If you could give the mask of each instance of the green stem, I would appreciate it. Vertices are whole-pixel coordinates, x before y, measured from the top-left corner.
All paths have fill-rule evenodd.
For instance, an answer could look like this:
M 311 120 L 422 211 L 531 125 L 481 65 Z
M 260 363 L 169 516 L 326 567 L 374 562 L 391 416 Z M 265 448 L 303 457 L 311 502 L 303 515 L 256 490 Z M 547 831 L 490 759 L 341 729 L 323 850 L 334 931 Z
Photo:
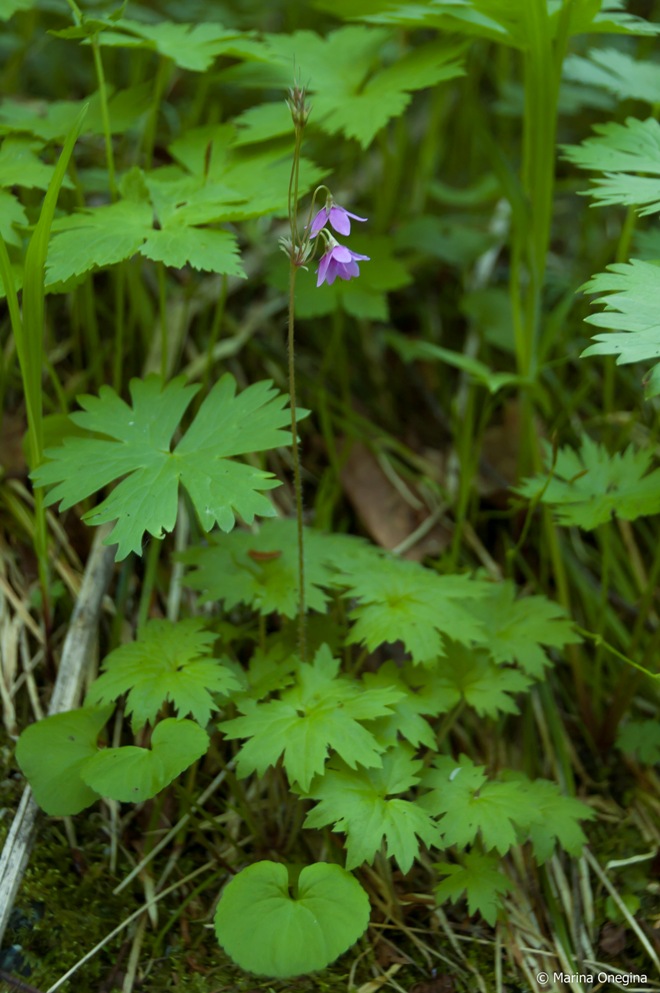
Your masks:
M 213 367 L 213 353 L 217 342 L 224 318 L 227 296 L 227 288 L 228 286 L 227 275 L 222 275 L 221 290 L 214 311 L 211 329 L 209 335 L 207 350 L 207 360 L 202 383 L 205 391 L 208 387 Z
M 159 300 L 159 319 L 161 335 L 161 343 L 160 372 L 162 383 L 165 384 L 167 378 L 168 358 L 167 312 L 166 299 L 166 289 L 165 268 L 162 263 L 157 263 L 157 273 Z
M 292 167 L 288 191 L 288 212 L 291 236 L 290 251 L 288 327 L 288 372 L 291 416 L 292 451 L 297 524 L 299 600 L 298 605 L 298 645 L 300 658 L 303 663 L 307 661 L 307 643 L 304 560 L 303 505 L 300 458 L 297 428 L 296 400 L 295 357 L 295 285 L 298 265 L 300 260 L 296 257 L 298 249 L 298 216 L 299 170 L 304 124 L 297 123 L 295 127 L 295 141 Z
M 140 599 L 138 611 L 137 624 L 138 634 L 141 633 L 148 619 L 152 593 L 155 585 L 155 580 L 157 568 L 162 542 L 160 539 L 154 538 L 149 545 L 147 552 L 145 574 Z
M 92 36 L 91 40 L 97 84 L 99 89 L 100 110 L 104 133 L 109 188 L 112 198 L 115 199 L 117 195 L 114 158 L 108 103 L 106 83 L 100 51 L 98 33 Z
M 153 92 L 150 111 L 143 138 L 144 168 L 152 168 L 153 154 L 157 129 L 158 117 L 161 103 L 161 99 L 171 68 L 171 63 L 169 59 L 162 57 L 159 60 L 153 88 Z
M 294 332 L 295 286 L 297 268 L 292 258 L 290 266 L 288 334 L 288 367 L 291 419 L 293 467 L 297 522 L 299 596 L 298 613 L 298 637 L 300 657 L 303 662 L 307 662 L 307 645 L 305 591 L 303 512 L 303 506 L 299 448 L 297 431 Z

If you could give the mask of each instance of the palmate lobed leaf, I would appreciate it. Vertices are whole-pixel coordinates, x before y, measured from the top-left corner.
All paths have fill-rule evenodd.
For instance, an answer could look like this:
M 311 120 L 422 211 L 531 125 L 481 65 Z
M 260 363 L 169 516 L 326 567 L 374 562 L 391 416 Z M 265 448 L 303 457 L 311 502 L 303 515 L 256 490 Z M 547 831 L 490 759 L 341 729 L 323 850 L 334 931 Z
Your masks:
M 660 468 L 649 471 L 653 456 L 651 449 L 636 450 L 631 446 L 612 455 L 605 448 L 584 434 L 579 451 L 566 447 L 558 451 L 550 480 L 546 473 L 525 481 L 517 490 L 529 499 L 540 497 L 542 502 L 553 507 L 557 520 L 563 525 L 575 525 L 590 530 L 616 517 L 628 520 L 660 512 Z M 552 463 L 552 452 L 547 448 L 546 459 L 550 467 Z
M 463 754 L 458 762 L 447 756 L 439 756 L 434 760 L 433 767 L 425 773 L 421 782 L 431 791 L 420 798 L 420 806 L 441 819 L 439 825 L 445 845 L 472 846 L 479 835 L 486 850 L 496 849 L 503 855 L 519 841 L 519 829 L 528 828 L 539 816 L 534 803 L 519 783 L 489 781 L 482 766 L 477 766 Z
M 470 603 L 469 609 L 479 620 L 483 626 L 483 633 L 479 642 L 498 664 L 517 664 L 525 673 L 535 679 L 541 678 L 545 667 L 550 664 L 546 648 L 562 648 L 568 644 L 580 643 L 581 639 L 576 632 L 573 624 L 560 605 L 541 596 L 528 596 L 516 598 L 516 586 L 508 581 L 490 585 L 489 594 Z
M 404 873 L 409 871 L 420 849 L 420 841 L 430 846 L 440 841 L 440 833 L 430 814 L 412 801 L 395 795 L 407 791 L 418 782 L 422 761 L 414 759 L 412 748 L 400 744 L 383 755 L 381 768 L 367 770 L 362 768 L 351 769 L 341 761 L 333 760 L 323 775 L 313 782 L 308 795 L 319 802 L 308 814 L 303 827 L 317 828 L 333 824 L 333 830 L 347 833 L 346 869 L 354 869 L 366 861 L 371 863 L 385 840 L 388 856 L 395 859 Z
M 191 549 L 180 556 L 181 561 L 196 568 L 187 574 L 186 585 L 203 592 L 203 601 L 223 601 L 226 611 L 242 603 L 265 615 L 276 612 L 290 618 L 295 617 L 298 609 L 298 569 L 297 524 L 293 519 L 278 519 L 263 523 L 257 534 L 236 530 L 229 535 L 211 538 L 208 546 Z M 305 577 L 305 601 L 308 609 L 323 611 L 329 599 L 323 588 L 332 586 L 333 573 L 328 564 L 333 555 L 332 537 L 310 528 L 304 528 Z
M 500 860 L 492 855 L 485 855 L 477 851 L 471 851 L 463 856 L 461 864 L 448 863 L 444 862 L 436 865 L 439 874 L 447 877 L 435 887 L 435 894 L 439 903 L 448 900 L 457 901 L 465 892 L 467 896 L 469 913 L 474 916 L 478 911 L 488 924 L 495 926 L 498 912 L 502 904 L 502 897 L 513 888 L 512 882 L 499 870 Z
M 258 704 L 248 700 L 241 703 L 245 715 L 219 724 L 220 729 L 230 739 L 247 738 L 239 753 L 237 767 L 239 775 L 246 776 L 256 771 L 260 776 L 281 757 L 289 779 L 306 791 L 315 775 L 322 773 L 330 750 L 336 751 L 352 769 L 359 763 L 370 768 L 380 766 L 383 748 L 372 733 L 361 723 L 390 713 L 391 707 L 401 696 L 401 692 L 389 687 L 366 690 L 360 683 L 338 675 L 339 662 L 333 658 L 327 646 L 322 646 L 311 663 L 299 664 L 294 686 L 281 692 L 280 699 Z
M 106 18 L 100 17 L 88 17 L 75 26 L 52 32 L 55 36 L 70 39 L 88 39 L 95 35 L 102 46 L 152 50 L 169 59 L 182 68 L 195 72 L 203 72 L 209 69 L 216 58 L 222 54 L 234 56 L 252 52 L 249 36 L 240 31 L 224 29 L 221 24 L 212 22 L 195 24 L 162 21 L 153 25 L 123 17 L 111 16 Z
M 131 551 L 140 552 L 145 531 L 157 537 L 173 529 L 176 520 L 179 483 L 186 489 L 205 531 L 216 525 L 228 532 L 234 525 L 237 513 L 250 524 L 256 515 L 274 516 L 274 507 L 262 492 L 279 484 L 271 474 L 234 461 L 229 457 L 288 444 L 286 397 L 276 392 L 268 381 L 252 385 L 236 397 L 236 381 L 227 373 L 211 390 L 181 441 L 170 451 L 172 435 L 198 387 L 185 385 L 181 376 L 162 389 L 159 376 L 130 381 L 133 406 L 129 406 L 109 387 L 102 387 L 98 397 L 84 396 L 79 399 L 84 411 L 70 416 L 75 423 L 97 437 L 67 437 L 61 447 L 45 452 L 49 460 L 32 474 L 36 485 L 52 486 L 46 502 L 59 502 L 64 510 L 116 479 L 125 477 L 102 503 L 84 517 L 95 524 L 116 520 L 116 525 L 105 543 L 118 545 L 117 558 L 122 559 Z
M 392 705 L 392 713 L 377 720 L 369 727 L 383 744 L 394 745 L 401 736 L 416 748 L 423 744 L 432 749 L 436 748 L 436 738 L 433 729 L 423 715 L 434 716 L 449 711 L 457 701 L 459 695 L 450 687 L 444 695 L 442 688 L 438 686 L 435 672 L 424 682 L 425 672 L 410 664 L 400 667 L 395 662 L 389 661 L 380 666 L 375 673 L 365 673 L 362 679 L 366 688 L 391 687 L 401 691 L 401 698 Z
M 6 98 L 0 102 L 0 133 L 4 130 L 14 133 L 29 134 L 46 141 L 62 140 L 74 124 L 84 105 L 88 106 L 80 133 L 102 135 L 104 131 L 103 110 L 98 90 L 83 100 L 31 100 Z M 110 130 L 111 134 L 121 134 L 127 131 L 151 105 L 153 97 L 152 83 L 145 83 L 122 90 L 115 91 L 111 83 L 106 81 L 106 96 Z
M 403 55 L 399 60 L 388 66 L 383 67 L 381 53 L 393 34 L 388 30 L 353 25 L 332 31 L 324 38 L 311 31 L 299 31 L 292 34 L 266 35 L 258 59 L 224 72 L 225 80 L 246 85 L 272 88 L 287 87 L 290 83 L 291 65 L 295 64 L 313 97 L 314 113 L 311 122 L 331 134 L 343 133 L 347 137 L 357 139 L 364 149 L 369 146 L 378 132 L 394 117 L 399 116 L 410 102 L 410 93 L 462 75 L 464 71 L 460 58 L 461 46 L 440 41 L 431 42 Z
M 586 841 L 578 821 L 593 819 L 595 813 L 579 800 L 561 794 L 556 784 L 540 779 L 532 781 L 520 773 L 506 773 L 501 781 L 488 780 L 484 766 L 479 766 L 463 754 L 458 761 L 443 754 L 434 760 L 433 767 L 422 775 L 422 785 L 428 787 L 430 792 L 422 796 L 418 802 L 427 811 L 440 818 L 439 825 L 445 845 L 472 846 L 478 835 L 486 851 L 496 849 L 502 856 L 515 844 L 531 841 L 537 860 L 544 861 L 551 856 L 557 843 L 572 855 L 578 855 Z
M 245 275 L 240 259 L 237 240 L 232 232 L 193 225 L 212 223 L 225 218 L 240 197 L 233 193 L 229 194 L 223 189 L 217 193 L 217 201 L 211 201 L 189 222 L 184 208 L 165 210 L 161 204 L 162 223 L 159 228 L 154 227 L 155 206 L 153 202 L 128 198 L 109 205 L 80 210 L 55 222 L 54 227 L 55 235 L 50 243 L 47 264 L 47 283 L 51 286 L 97 267 L 110 266 L 138 254 L 175 268 L 182 268 L 187 265 L 197 269 L 238 277 Z M 174 186 L 171 196 L 179 191 Z
M 469 610 L 468 604 L 473 599 L 487 594 L 489 584 L 463 576 L 442 576 L 415 563 L 384 557 L 377 571 L 370 565 L 362 568 L 358 565 L 345 580 L 359 604 L 349 614 L 354 624 L 347 637 L 347 643 L 363 643 L 371 650 L 386 642 L 402 641 L 415 663 L 431 664 L 445 653 L 443 633 L 459 641 L 466 642 L 479 639 L 482 633 L 481 624 Z
M 43 190 L 47 190 L 56 166 L 45 164 L 39 157 L 37 152 L 42 150 L 42 143 L 28 137 L 10 135 L 5 137 L 0 146 L 0 187 L 10 187 L 17 186 Z M 74 185 L 66 175 L 61 186 L 71 189 Z
M 660 764 L 660 724 L 655 720 L 632 719 L 627 721 L 620 729 L 617 738 L 617 747 L 625 753 L 634 755 L 638 761 L 651 765 Z
M 445 656 L 439 659 L 437 664 L 429 675 L 429 691 L 453 706 L 462 700 L 474 709 L 479 716 L 495 716 L 500 713 L 519 713 L 514 697 L 528 690 L 533 681 L 517 669 L 495 664 L 489 652 L 477 647 L 470 647 L 448 640 Z
M 103 674 L 92 683 L 86 702 L 93 704 L 108 703 L 127 693 L 126 712 L 131 718 L 133 730 L 137 731 L 148 722 L 153 724 L 162 706 L 168 701 L 172 702 L 180 717 L 190 714 L 202 726 L 206 725 L 213 710 L 217 708 L 211 693 L 225 694 L 241 687 L 235 674 L 211 655 L 215 634 L 204 629 L 204 619 L 190 618 L 176 623 L 157 619 L 149 621 L 135 642 L 122 645 L 110 653 L 103 661 Z

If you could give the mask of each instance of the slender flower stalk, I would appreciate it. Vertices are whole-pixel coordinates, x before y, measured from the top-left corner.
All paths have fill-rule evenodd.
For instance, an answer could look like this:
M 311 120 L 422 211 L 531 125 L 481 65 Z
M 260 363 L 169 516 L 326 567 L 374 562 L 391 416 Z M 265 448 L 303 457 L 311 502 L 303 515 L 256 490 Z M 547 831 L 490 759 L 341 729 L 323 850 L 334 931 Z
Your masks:
M 301 151 L 304 131 L 310 112 L 304 87 L 297 84 L 289 92 L 287 103 L 291 112 L 295 135 L 293 160 L 288 192 L 289 237 L 281 239 L 281 246 L 289 259 L 288 368 L 291 420 L 294 485 L 297 517 L 299 598 L 298 603 L 298 643 L 300 658 L 304 663 L 307 659 L 303 513 L 303 503 L 300 458 L 297 429 L 295 367 L 295 287 L 297 271 L 311 259 L 320 239 L 325 246 L 317 272 L 317 288 L 324 282 L 331 286 L 337 277 L 345 281 L 359 276 L 358 261 L 368 261 L 369 257 L 355 252 L 340 244 L 327 230 L 328 223 L 339 234 L 350 235 L 351 219 L 362 222 L 367 219 L 350 212 L 335 202 L 328 187 L 320 186 L 314 191 L 306 225 L 300 235 L 298 221 L 298 201 Z M 326 204 L 314 213 L 316 200 L 325 191 Z
M 291 234 L 289 280 L 288 348 L 288 369 L 291 421 L 293 465 L 297 523 L 299 597 L 298 606 L 298 646 L 302 663 L 307 661 L 303 515 L 303 504 L 296 410 L 295 355 L 295 284 L 298 267 L 302 262 L 297 251 L 298 233 L 298 198 L 300 158 L 304 128 L 309 115 L 309 109 L 306 104 L 304 89 L 296 85 L 290 92 L 289 104 L 295 129 L 295 145 L 288 197 L 288 210 Z

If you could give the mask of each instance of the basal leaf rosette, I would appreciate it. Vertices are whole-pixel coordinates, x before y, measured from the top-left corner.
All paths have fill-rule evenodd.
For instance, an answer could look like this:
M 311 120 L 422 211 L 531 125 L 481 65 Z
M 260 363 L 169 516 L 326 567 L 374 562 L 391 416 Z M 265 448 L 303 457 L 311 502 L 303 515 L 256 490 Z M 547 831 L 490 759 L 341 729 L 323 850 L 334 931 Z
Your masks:
M 291 895 L 289 873 L 284 865 L 268 861 L 262 861 L 248 867 L 234 877 L 224 890 L 215 915 L 215 928 L 218 941 L 232 959 L 245 971 L 276 978 L 286 978 L 317 971 L 324 968 L 351 947 L 367 927 L 370 912 L 367 894 L 350 873 L 335 864 L 317 863 L 302 869 Z

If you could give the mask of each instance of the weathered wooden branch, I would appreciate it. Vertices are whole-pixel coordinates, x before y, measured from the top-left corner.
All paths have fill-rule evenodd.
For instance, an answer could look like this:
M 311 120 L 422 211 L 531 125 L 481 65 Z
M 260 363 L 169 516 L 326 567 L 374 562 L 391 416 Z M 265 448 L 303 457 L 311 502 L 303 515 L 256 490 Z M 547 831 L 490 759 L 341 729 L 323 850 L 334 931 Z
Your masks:
M 52 714 L 68 711 L 78 705 L 91 649 L 97 630 L 102 601 L 112 570 L 115 546 L 104 546 L 102 542 L 110 528 L 104 527 L 98 530 L 86 567 L 80 591 L 64 643 L 57 676 L 48 712 Z M 32 797 L 31 788 L 26 786 L 0 856 L 0 945 L 3 938 L 16 895 L 26 869 L 34 839 L 38 808 Z

